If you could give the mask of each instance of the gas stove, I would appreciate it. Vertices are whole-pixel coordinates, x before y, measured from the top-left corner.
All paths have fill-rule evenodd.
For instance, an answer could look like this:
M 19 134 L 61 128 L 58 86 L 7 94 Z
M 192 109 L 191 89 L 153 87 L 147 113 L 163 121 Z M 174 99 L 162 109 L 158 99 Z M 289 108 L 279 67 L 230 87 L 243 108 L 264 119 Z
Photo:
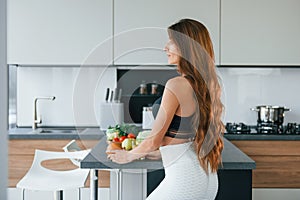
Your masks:
M 294 123 L 289 123 L 286 125 L 279 125 L 271 123 L 257 123 L 257 125 L 247 125 L 243 123 L 226 123 L 226 130 L 225 134 L 241 134 L 245 135 L 246 134 L 261 134 L 280 135 L 300 135 L 300 124 Z

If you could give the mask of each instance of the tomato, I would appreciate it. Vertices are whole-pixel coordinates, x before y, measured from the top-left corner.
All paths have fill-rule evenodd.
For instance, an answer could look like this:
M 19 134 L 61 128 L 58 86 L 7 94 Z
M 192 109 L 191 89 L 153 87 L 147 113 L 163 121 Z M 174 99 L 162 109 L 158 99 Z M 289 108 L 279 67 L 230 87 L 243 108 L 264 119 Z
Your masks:
M 129 138 L 136 138 L 136 136 L 132 133 L 130 133 L 126 136 Z
M 124 136 L 121 136 L 119 139 L 120 142 L 122 142 L 128 137 Z
M 120 139 L 117 137 L 116 136 L 113 140 L 113 142 L 120 142 Z

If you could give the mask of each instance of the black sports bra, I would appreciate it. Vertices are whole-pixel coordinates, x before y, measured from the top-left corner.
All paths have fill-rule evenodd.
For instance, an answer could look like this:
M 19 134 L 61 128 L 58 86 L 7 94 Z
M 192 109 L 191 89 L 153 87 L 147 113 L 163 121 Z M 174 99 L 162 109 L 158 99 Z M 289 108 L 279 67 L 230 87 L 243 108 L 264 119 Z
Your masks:
M 192 124 L 193 115 L 189 116 L 190 117 L 183 117 L 176 115 L 175 114 L 165 135 L 165 136 L 174 138 L 183 139 L 190 139 L 194 138 L 195 134 L 193 133 Z
M 192 128 L 192 121 L 194 114 L 190 116 L 186 117 L 179 116 L 175 114 L 173 118 L 165 135 L 165 136 L 174 138 L 183 139 L 193 139 L 195 135 L 195 134 Z M 160 98 L 156 100 L 153 105 L 153 114 L 155 118 L 156 116 L 161 102 L 161 98 Z

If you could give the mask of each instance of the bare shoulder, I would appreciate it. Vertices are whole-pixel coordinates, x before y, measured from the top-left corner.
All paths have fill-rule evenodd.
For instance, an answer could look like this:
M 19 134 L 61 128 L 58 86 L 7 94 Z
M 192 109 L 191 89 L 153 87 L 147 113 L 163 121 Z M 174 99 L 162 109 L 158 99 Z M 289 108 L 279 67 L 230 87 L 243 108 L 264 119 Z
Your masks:
M 179 76 L 172 78 L 168 80 L 166 84 L 166 88 L 167 88 L 173 91 L 185 89 L 189 86 L 188 80 L 187 82 L 186 78 Z

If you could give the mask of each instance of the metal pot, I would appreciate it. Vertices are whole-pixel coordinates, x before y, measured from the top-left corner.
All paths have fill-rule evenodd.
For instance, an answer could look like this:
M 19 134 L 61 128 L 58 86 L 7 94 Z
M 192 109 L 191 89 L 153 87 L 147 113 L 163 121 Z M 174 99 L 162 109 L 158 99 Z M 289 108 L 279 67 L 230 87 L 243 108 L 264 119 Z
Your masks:
M 256 106 L 256 108 L 251 108 L 251 110 L 259 112 L 258 113 L 258 117 L 257 122 L 260 123 L 273 123 L 277 125 L 282 125 L 284 121 L 284 112 L 287 111 L 291 111 L 289 110 L 291 109 L 279 106 L 261 105 L 263 106 Z

